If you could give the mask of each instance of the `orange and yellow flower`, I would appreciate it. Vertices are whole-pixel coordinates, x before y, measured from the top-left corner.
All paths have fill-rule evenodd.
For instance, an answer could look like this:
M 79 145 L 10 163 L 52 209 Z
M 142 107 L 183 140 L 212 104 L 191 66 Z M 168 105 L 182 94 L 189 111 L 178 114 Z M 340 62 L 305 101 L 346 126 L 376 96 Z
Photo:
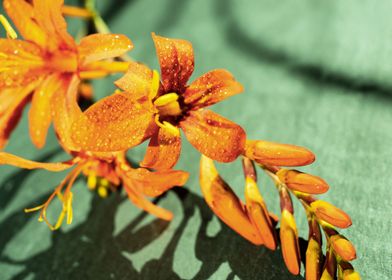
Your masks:
M 48 128 L 51 122 L 53 111 L 56 111 L 56 107 L 51 105 L 52 97 L 60 92 L 67 91 L 72 74 L 81 79 L 101 77 L 113 72 L 124 72 L 128 67 L 128 63 L 107 61 L 102 60 L 121 56 L 132 48 L 132 43 L 125 35 L 107 34 L 95 34 L 82 38 L 78 45 L 67 31 L 67 26 L 62 14 L 63 0 L 36 0 L 32 1 L 18 0 L 3 0 L 4 8 L 22 36 L 24 40 L 16 39 L 16 33 L 2 15 L 1 20 L 9 37 L 0 39 L 0 97 L 2 101 L 0 107 L 0 148 L 4 147 L 11 133 L 18 121 L 25 104 L 31 100 L 31 107 L 29 115 L 30 136 L 34 144 L 38 147 L 44 146 Z
M 72 157 L 69 161 L 54 163 L 44 163 L 31 161 L 5 152 L 0 152 L 0 164 L 6 164 L 28 169 L 45 169 L 51 171 L 61 171 L 73 167 L 73 169 L 64 179 L 45 203 L 34 208 L 25 210 L 28 212 L 41 210 L 40 220 L 46 222 L 51 229 L 58 229 L 66 216 L 67 223 L 72 223 L 72 203 L 73 197 L 71 189 L 75 181 L 79 174 L 84 173 L 88 178 L 88 186 L 92 189 L 96 189 L 101 196 L 106 196 L 110 188 L 117 189 L 122 186 L 126 192 L 130 200 L 138 207 L 160 218 L 168 220 L 172 219 L 172 213 L 155 205 L 144 196 L 156 197 L 174 186 L 180 186 L 184 185 L 189 176 L 187 172 L 176 170 L 165 170 L 152 172 L 144 168 L 133 168 L 126 159 L 125 155 L 125 151 L 115 152 L 108 152 L 90 151 L 82 149 L 72 141 L 71 134 L 71 126 L 74 120 L 81 117 L 82 113 L 75 100 L 77 93 L 78 84 L 79 80 L 75 77 L 69 81 L 70 85 L 67 92 L 61 92 L 53 97 L 53 103 L 58 109 L 54 115 L 54 123 L 57 125 L 59 133 L 59 141 L 62 146 Z M 52 225 L 48 220 L 45 214 L 50 203 L 56 196 L 60 199 L 63 205 L 63 209 L 56 223 Z
M 180 155 L 181 147 L 180 127 L 184 132 L 186 137 L 193 146 L 203 154 L 215 160 L 223 162 L 229 162 L 235 159 L 243 152 L 246 138 L 244 130 L 238 125 L 209 110 L 204 108 L 241 92 L 243 88 L 228 71 L 221 69 L 211 71 L 201 76 L 188 86 L 187 83 L 194 70 L 194 59 L 192 45 L 188 41 L 161 37 L 153 34 L 153 38 L 156 48 L 161 70 L 161 82 L 158 73 L 141 64 L 131 64 L 127 74 L 115 84 L 125 92 L 118 92 L 102 100 L 86 110 L 85 116 L 89 121 L 89 126 L 74 135 L 74 140 L 82 147 L 91 150 L 119 151 L 140 143 L 147 138 L 151 138 L 146 155 L 141 166 L 157 169 L 169 169 L 175 165 Z M 96 142 L 97 136 L 91 131 L 100 131 L 101 138 Z M 80 123 L 76 122 L 75 127 L 80 127 Z

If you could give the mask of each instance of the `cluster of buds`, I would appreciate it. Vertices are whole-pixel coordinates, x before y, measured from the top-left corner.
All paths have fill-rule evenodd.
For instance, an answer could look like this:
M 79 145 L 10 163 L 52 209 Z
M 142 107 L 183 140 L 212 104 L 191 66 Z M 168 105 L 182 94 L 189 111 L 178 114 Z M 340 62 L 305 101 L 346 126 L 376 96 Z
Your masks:
M 288 270 L 295 275 L 300 274 L 301 260 L 301 255 L 299 243 L 299 236 L 294 216 L 292 198 L 296 198 L 303 206 L 308 219 L 309 229 L 308 245 L 306 250 L 305 273 L 307 280 L 320 279 L 340 279 L 349 280 L 360 279 L 359 275 L 349 262 L 356 258 L 356 252 L 352 243 L 339 233 L 336 228 L 346 228 L 352 225 L 350 217 L 342 210 L 327 202 L 318 199 L 313 195 L 325 193 L 330 188 L 322 178 L 292 169 L 286 169 L 281 167 L 296 167 L 311 164 L 315 159 L 314 154 L 307 149 L 297 146 L 270 142 L 259 140 L 247 140 L 242 159 L 245 182 L 245 204 L 241 201 L 230 187 L 220 176 L 211 159 L 202 156 L 200 167 L 200 183 L 206 202 L 219 218 L 235 231 L 255 245 L 263 245 L 272 250 L 277 248 L 279 239 L 283 257 Z M 259 166 L 272 180 L 279 194 L 281 214 L 280 219 L 274 214 L 268 211 L 267 206 L 257 186 L 257 177 L 255 165 Z M 326 255 L 324 256 L 322 248 L 322 232 L 326 241 Z M 278 239 L 276 231 L 278 223 L 280 227 Z
M 295 146 L 247 139 L 245 130 L 241 126 L 205 108 L 244 91 L 242 86 L 226 69 L 215 69 L 188 83 L 194 69 L 194 56 L 192 44 L 186 40 L 166 38 L 152 34 L 160 66 L 160 73 L 143 64 L 132 61 L 126 54 L 134 45 L 125 35 L 111 33 L 89 0 L 85 9 L 63 5 L 63 0 L 3 0 L 4 8 L 25 40 L 17 39 L 17 33 L 4 16 L 0 15 L 0 23 L 4 26 L 8 38 L 0 39 L 0 149 L 5 148 L 26 104 L 31 101 L 29 116 L 30 137 L 36 148 L 42 148 L 45 144 L 49 126 L 53 124 L 60 145 L 71 157 L 68 161 L 55 163 L 34 162 L 0 150 L 0 163 L 28 169 L 43 169 L 55 172 L 73 168 L 44 204 L 24 211 L 40 211 L 39 221 L 45 221 L 51 230 L 59 229 L 64 220 L 69 224 L 73 219 L 73 184 L 80 174 L 86 175 L 88 188 L 105 197 L 113 191 L 124 190 L 130 201 L 140 208 L 162 219 L 172 220 L 172 213 L 152 203 L 147 197 L 156 197 L 176 186 L 184 186 L 189 176 L 187 172 L 173 169 L 182 153 L 181 129 L 186 138 L 201 154 L 200 184 L 207 203 L 220 219 L 250 242 L 274 250 L 280 245 L 287 268 L 293 274 L 299 274 L 301 265 L 298 235 L 291 197 L 297 198 L 303 205 L 309 221 L 309 241 L 306 256 L 306 279 L 359 279 L 358 273 L 354 271 L 350 263 L 356 256 L 354 247 L 348 240 L 337 232 L 336 228 L 346 228 L 352 224 L 346 213 L 326 202 L 316 199 L 313 195 L 326 192 L 329 187 L 322 178 L 281 167 L 303 166 L 312 163 L 315 157 L 309 150 Z M 228 163 L 242 156 L 245 179 L 245 205 L 219 175 L 213 161 Z M 103 78 L 113 73 L 125 73 L 116 83 L 118 90 L 82 111 L 78 101 L 80 97 L 93 98 L 90 80 Z M 280 218 L 269 211 L 258 188 L 255 164 L 273 179 L 279 194 L 281 210 Z M 91 19 L 98 33 L 85 36 L 78 43 L 67 31 L 64 15 L 76 16 Z M 147 140 L 149 144 L 144 158 L 136 168 L 126 159 L 126 152 Z M 56 223 L 51 223 L 47 217 L 48 206 L 57 197 L 63 205 Z M 327 241 L 325 258 L 321 249 L 322 237 L 322 231 Z M 279 223 L 279 237 L 275 229 Z

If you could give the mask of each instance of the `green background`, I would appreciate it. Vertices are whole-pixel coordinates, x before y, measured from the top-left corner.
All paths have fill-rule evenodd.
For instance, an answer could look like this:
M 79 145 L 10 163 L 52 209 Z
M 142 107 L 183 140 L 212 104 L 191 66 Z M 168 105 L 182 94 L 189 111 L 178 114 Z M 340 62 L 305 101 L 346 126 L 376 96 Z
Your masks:
M 300 169 L 324 177 L 332 188 L 322 198 L 344 209 L 352 216 L 353 226 L 341 232 L 355 244 L 358 257 L 353 263 L 364 279 L 391 279 L 392 273 L 391 212 L 392 120 L 392 34 L 391 1 L 296 1 L 174 0 L 156 1 L 150 0 L 100 1 L 99 6 L 113 32 L 127 34 L 136 45 L 130 56 L 153 67 L 158 67 L 150 32 L 165 36 L 190 40 L 194 45 L 196 66 L 192 79 L 214 68 L 227 68 L 245 87 L 245 93 L 213 106 L 215 111 L 243 126 L 251 139 L 263 139 L 306 146 L 316 153 L 318 159 L 312 166 Z M 183 152 L 177 168 L 187 170 L 192 174 L 185 188 L 172 191 L 159 200 L 160 205 L 173 211 L 176 217 L 169 224 L 138 211 L 123 195 L 114 194 L 105 200 L 88 191 L 82 177 L 74 186 L 74 223 L 53 233 L 43 224 L 38 223 L 36 214 L 25 215 L 22 208 L 34 206 L 44 201 L 65 174 L 42 171 L 25 171 L 10 167 L 0 166 L 0 279 L 303 279 L 289 275 L 284 265 L 280 250 L 273 252 L 250 244 L 239 237 L 213 216 L 200 194 L 198 179 L 198 152 L 185 141 Z M 7 151 L 38 161 L 56 161 L 66 159 L 67 155 L 59 150 L 53 131 L 44 150 L 36 150 L 29 141 L 26 114 L 13 135 Z M 219 166 L 219 170 L 239 195 L 243 197 L 243 178 L 239 161 Z M 260 176 L 260 189 L 270 209 L 277 213 L 279 208 L 276 190 L 266 176 Z M 306 239 L 308 226 L 301 208 L 296 204 L 296 214 L 300 235 Z M 112 93 L 114 86 L 107 80 L 95 82 L 97 97 Z M 143 157 L 144 145 L 128 152 L 135 163 Z M 82 21 L 73 20 L 69 29 L 75 33 Z

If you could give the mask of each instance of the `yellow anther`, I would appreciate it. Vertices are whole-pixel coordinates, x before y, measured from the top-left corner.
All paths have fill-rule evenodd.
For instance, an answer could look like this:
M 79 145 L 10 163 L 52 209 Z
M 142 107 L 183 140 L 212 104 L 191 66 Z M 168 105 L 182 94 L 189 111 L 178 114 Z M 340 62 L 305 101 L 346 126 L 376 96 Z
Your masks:
M 108 195 L 108 189 L 106 187 L 100 186 L 99 185 L 97 192 L 98 190 L 98 195 L 103 198 L 106 198 Z
M 163 129 L 164 129 L 169 132 L 173 135 L 176 136 L 180 136 L 180 132 L 179 128 L 176 127 L 170 123 L 164 120 L 162 124 L 159 120 L 159 115 L 156 115 L 155 117 L 155 121 L 157 125 Z
M 73 194 L 72 192 L 69 192 L 66 203 L 66 205 L 65 209 L 67 213 L 67 224 L 71 224 L 73 219 L 73 212 L 72 208 Z
M 39 205 L 39 206 L 32 208 L 25 208 L 24 211 L 26 213 L 28 213 L 40 210 L 41 209 L 45 206 L 43 205 Z
M 177 116 L 181 114 L 181 109 L 178 100 L 179 97 L 177 93 L 168 93 L 157 98 L 154 102 L 154 104 L 159 112 L 160 116 Z
M 95 174 L 90 174 L 87 179 L 87 183 L 88 187 L 90 190 L 94 190 L 96 188 L 97 182 L 97 176 L 96 178 Z
M 0 22 L 3 26 L 6 32 L 8 37 L 11 39 L 15 39 L 17 38 L 17 34 L 9 22 L 4 16 L 0 14 Z
M 152 99 L 157 95 L 159 87 L 159 73 L 155 70 L 153 70 L 153 75 L 152 80 L 151 87 L 149 95 L 149 98 Z
M 109 187 L 110 183 L 106 178 L 101 178 L 99 184 L 101 186 L 107 188 Z
M 56 230 L 60 228 L 64 219 L 66 211 L 66 210 L 63 209 L 59 216 L 55 226 L 54 227 L 50 227 L 52 231 L 53 230 Z
M 164 106 L 170 103 L 178 100 L 178 94 L 173 92 L 174 93 L 171 93 L 165 94 L 159 97 L 154 101 L 154 105 L 159 106 Z
M 68 16 L 76 17 L 89 18 L 93 17 L 94 13 L 88 9 L 81 8 L 73 6 L 63 5 L 62 10 L 63 15 Z

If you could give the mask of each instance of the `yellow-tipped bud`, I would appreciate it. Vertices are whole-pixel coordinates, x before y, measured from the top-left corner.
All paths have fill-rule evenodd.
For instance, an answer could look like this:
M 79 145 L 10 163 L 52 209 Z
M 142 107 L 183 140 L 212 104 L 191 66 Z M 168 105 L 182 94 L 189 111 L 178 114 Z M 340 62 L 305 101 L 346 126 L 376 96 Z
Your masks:
M 344 261 L 351 261 L 355 259 L 356 259 L 356 251 L 352 243 L 346 239 L 346 238 L 341 235 L 334 235 L 330 237 L 330 242 L 333 249 L 337 255 L 341 257 Z
M 259 140 L 248 140 L 246 143 L 245 156 L 255 161 L 260 164 L 266 165 L 279 166 L 302 166 L 310 164 L 316 159 L 313 153 L 307 149 L 297 146 L 277 143 Z
M 310 238 L 307 249 L 306 254 L 306 269 L 305 274 L 306 276 L 306 280 L 316 280 L 320 278 L 320 269 L 322 254 L 322 252 L 320 244 L 314 238 Z
M 298 234 L 295 221 L 292 213 L 286 210 L 283 210 L 282 213 L 280 233 L 281 244 L 282 248 L 282 252 L 285 263 L 289 271 L 294 275 L 298 275 L 300 271 L 300 255 L 298 238 Z
M 361 278 L 359 273 L 351 269 L 347 269 L 349 270 L 344 270 L 343 273 L 343 280 L 361 280 Z
M 202 192 L 207 203 L 214 213 L 224 222 L 230 227 L 246 239 L 255 244 L 258 245 L 262 244 L 262 240 L 257 231 L 249 219 L 242 203 L 229 186 L 219 175 L 214 165 L 213 160 L 203 155 L 202 155 L 200 163 L 200 183 Z
M 268 248 L 272 250 L 276 250 L 276 241 L 275 232 L 267 208 L 259 191 L 256 182 L 251 177 L 247 177 L 246 180 L 245 193 L 246 201 L 246 205 L 248 212 L 249 217 L 257 230 L 263 241 L 263 244 Z
M 334 226 L 341 228 L 345 228 L 350 227 L 352 223 L 351 219 L 347 213 L 333 205 L 327 202 L 320 200 L 318 200 L 311 203 L 311 208 L 314 212 L 317 217 L 322 220 Z
M 296 170 L 280 169 L 276 174 L 282 182 L 286 184 L 288 188 L 292 189 L 292 190 L 306 193 L 311 194 L 321 194 L 327 192 L 329 188 L 328 184 L 324 180 L 319 177 L 304 173 Z

